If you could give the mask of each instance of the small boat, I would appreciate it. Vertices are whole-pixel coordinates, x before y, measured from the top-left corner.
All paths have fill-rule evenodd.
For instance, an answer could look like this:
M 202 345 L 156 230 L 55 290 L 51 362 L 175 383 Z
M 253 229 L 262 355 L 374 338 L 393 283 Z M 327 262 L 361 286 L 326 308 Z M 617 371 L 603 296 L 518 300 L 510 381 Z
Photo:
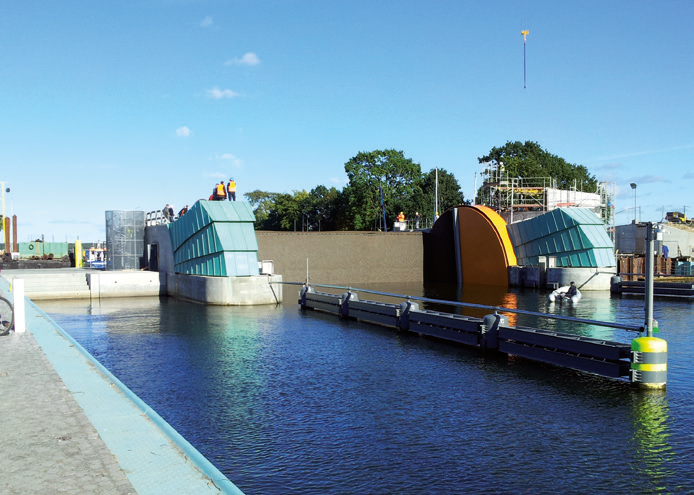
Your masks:
M 576 294 L 569 298 L 567 295 L 570 286 L 563 286 L 550 293 L 548 297 L 551 302 L 559 302 L 568 301 L 574 303 L 578 303 L 582 296 L 580 291 L 576 288 Z

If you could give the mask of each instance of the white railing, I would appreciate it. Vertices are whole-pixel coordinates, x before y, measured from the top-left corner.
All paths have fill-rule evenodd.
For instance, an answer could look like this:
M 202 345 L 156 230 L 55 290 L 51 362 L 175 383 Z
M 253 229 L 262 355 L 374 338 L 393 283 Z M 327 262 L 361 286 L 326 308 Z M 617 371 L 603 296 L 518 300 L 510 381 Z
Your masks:
M 155 211 L 147 212 L 145 218 L 146 226 L 165 225 L 165 224 L 170 223 L 164 216 L 162 210 L 157 210 Z

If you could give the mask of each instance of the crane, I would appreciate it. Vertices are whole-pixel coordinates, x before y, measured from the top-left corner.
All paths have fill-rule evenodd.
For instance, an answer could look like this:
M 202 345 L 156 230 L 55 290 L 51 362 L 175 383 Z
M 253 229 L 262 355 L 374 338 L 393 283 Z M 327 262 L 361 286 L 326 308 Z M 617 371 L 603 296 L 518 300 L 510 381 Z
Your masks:
M 524 51 L 523 49 L 524 55 L 524 89 L 526 89 L 526 42 L 526 38 L 529 33 L 529 30 L 522 30 L 521 33 L 523 35 L 524 47 Z

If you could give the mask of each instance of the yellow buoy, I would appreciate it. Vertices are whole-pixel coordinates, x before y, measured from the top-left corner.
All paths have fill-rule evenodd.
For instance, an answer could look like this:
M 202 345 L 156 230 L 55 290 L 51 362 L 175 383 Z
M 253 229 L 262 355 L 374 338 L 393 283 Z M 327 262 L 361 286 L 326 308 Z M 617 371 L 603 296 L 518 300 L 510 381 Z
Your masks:
M 644 388 L 665 388 L 667 380 L 667 343 L 665 340 L 653 337 L 640 337 L 632 341 L 631 350 L 631 381 Z

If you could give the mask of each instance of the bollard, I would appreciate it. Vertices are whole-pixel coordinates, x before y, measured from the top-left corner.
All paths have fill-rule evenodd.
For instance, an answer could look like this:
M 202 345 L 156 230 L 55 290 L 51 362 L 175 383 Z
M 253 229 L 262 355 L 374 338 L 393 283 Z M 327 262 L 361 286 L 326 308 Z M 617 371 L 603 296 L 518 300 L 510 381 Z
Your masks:
M 483 323 L 481 335 L 481 340 L 480 344 L 482 349 L 498 349 L 498 334 L 499 326 L 508 326 L 508 319 L 506 316 L 497 314 L 492 314 L 490 315 L 486 315 L 483 319 Z
M 632 341 L 631 350 L 631 361 L 632 361 L 630 373 L 632 382 L 643 388 L 656 389 L 665 388 L 667 380 L 667 343 L 665 340 L 653 337 L 640 337 Z
M 340 301 L 340 306 L 339 313 L 341 317 L 345 318 L 349 316 L 349 300 L 358 301 L 358 294 L 350 291 L 342 293 Z
M 400 308 L 399 329 L 404 330 L 409 330 L 409 315 L 411 311 L 419 311 L 419 305 L 408 300 L 400 304 Z
M 11 288 L 13 293 L 14 327 L 15 333 L 23 333 L 26 328 L 26 324 L 24 298 L 24 279 L 13 279 Z
M 75 267 L 82 267 L 83 265 L 83 255 L 82 244 L 81 240 L 77 239 L 74 244 L 74 255 Z
M 315 290 L 313 287 L 304 285 L 301 289 L 299 293 L 299 303 L 304 309 L 306 306 L 306 294 L 315 292 Z

